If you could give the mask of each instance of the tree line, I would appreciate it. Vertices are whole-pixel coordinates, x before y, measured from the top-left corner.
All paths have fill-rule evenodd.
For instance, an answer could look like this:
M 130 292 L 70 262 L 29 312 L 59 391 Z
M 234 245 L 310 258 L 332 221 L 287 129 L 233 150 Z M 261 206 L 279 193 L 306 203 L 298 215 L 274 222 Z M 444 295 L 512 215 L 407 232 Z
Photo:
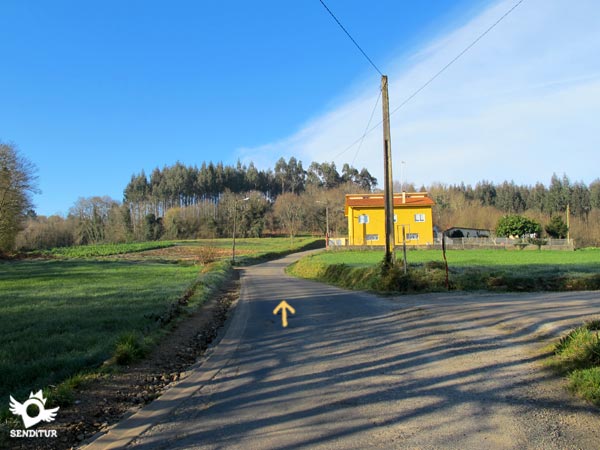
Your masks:
M 347 233 L 347 221 L 343 214 L 345 194 L 376 191 L 377 181 L 366 169 L 359 170 L 346 163 L 339 172 L 334 162 L 312 163 L 305 169 L 302 162 L 293 157 L 287 160 L 280 158 L 272 169 L 258 170 L 252 162 L 248 165 L 205 162 L 199 168 L 178 163 L 153 170 L 148 177 L 143 171 L 133 175 L 124 189 L 122 201 L 102 196 L 77 199 L 66 217 L 52 216 L 37 216 L 33 210 L 32 197 L 37 191 L 35 166 L 20 155 L 12 145 L 0 144 L 0 251 L 39 249 L 80 244 L 150 240 L 231 237 L 235 223 L 237 236 L 294 235 L 300 233 L 325 234 L 328 216 L 330 235 L 344 237 Z M 417 189 L 427 191 L 435 202 L 433 214 L 434 224 L 441 230 L 453 227 L 469 227 L 495 230 L 500 219 L 507 215 L 523 215 L 539 223 L 542 230 L 560 230 L 547 232 L 564 235 L 565 222 L 570 222 L 569 233 L 578 246 L 600 246 L 600 178 L 590 183 L 573 182 L 566 176 L 552 175 L 549 184 L 519 185 L 507 181 L 500 183 L 481 181 L 474 185 L 437 183 Z M 417 191 L 412 183 L 403 183 L 402 190 Z M 400 191 L 399 183 L 395 183 L 394 192 Z
M 482 181 L 473 186 L 464 184 L 447 186 L 433 184 L 429 189 L 435 196 L 434 200 L 439 204 L 441 208 L 449 207 L 453 193 L 463 197 L 465 201 L 471 201 L 483 206 L 491 206 L 507 213 L 516 214 L 531 210 L 551 215 L 566 212 L 568 205 L 572 214 L 583 219 L 587 217 L 593 208 L 600 208 L 600 180 L 595 180 L 588 186 L 582 182 L 571 182 L 567 175 L 560 177 L 554 174 L 551 178 L 548 188 L 540 182 L 532 186 L 517 184 L 505 181 L 499 185 L 488 181 Z
M 172 166 L 154 169 L 148 177 L 144 171 L 132 176 L 124 191 L 124 202 L 135 207 L 132 213 L 147 214 L 151 212 L 158 216 L 162 216 L 171 208 L 195 205 L 207 201 L 218 202 L 225 191 L 236 193 L 256 191 L 262 193 L 267 200 L 274 200 L 278 195 L 286 193 L 300 194 L 309 187 L 331 189 L 347 183 L 352 183 L 369 192 L 377 186 L 377 180 L 364 168 L 360 171 L 348 164 L 344 164 L 340 175 L 334 162 L 311 163 L 307 170 L 303 169 L 303 164 L 294 157 L 290 157 L 288 161 L 281 157 L 276 163 L 274 169 L 258 170 L 252 162 L 247 166 L 238 161 L 237 165 L 233 166 L 221 163 L 205 162 L 200 167 L 183 165 L 179 162 Z
M 337 233 L 344 232 L 343 202 L 345 193 L 370 192 L 377 186 L 377 180 L 365 168 L 359 170 L 348 164 L 344 164 L 340 174 L 334 162 L 312 162 L 305 171 L 302 162 L 291 156 L 287 161 L 281 157 L 272 169 L 258 170 L 253 163 L 230 165 L 205 161 L 200 168 L 179 163 L 154 169 L 148 177 L 144 171 L 132 175 L 125 188 L 122 202 L 103 196 L 80 198 L 70 209 L 67 217 L 38 217 L 31 213 L 16 241 L 17 249 L 28 250 L 83 244 L 164 239 L 182 239 L 231 237 L 235 222 L 237 235 L 255 237 L 284 233 L 292 236 L 300 232 L 325 234 L 326 214 L 330 219 L 330 229 Z
M 434 221 L 441 230 L 453 227 L 468 227 L 495 230 L 500 219 L 504 216 L 522 215 L 539 223 L 542 230 L 546 230 L 548 236 L 564 235 L 565 231 L 558 232 L 554 231 L 563 228 L 558 219 L 565 223 L 570 222 L 570 236 L 575 239 L 576 246 L 600 246 L 600 179 L 596 179 L 588 185 L 582 182 L 572 182 L 567 175 L 560 176 L 553 174 L 547 186 L 540 182 L 533 185 L 520 185 L 506 181 L 497 184 L 487 181 L 481 181 L 474 186 L 462 184 L 453 185 L 434 184 L 427 189 L 436 204 L 434 208 Z

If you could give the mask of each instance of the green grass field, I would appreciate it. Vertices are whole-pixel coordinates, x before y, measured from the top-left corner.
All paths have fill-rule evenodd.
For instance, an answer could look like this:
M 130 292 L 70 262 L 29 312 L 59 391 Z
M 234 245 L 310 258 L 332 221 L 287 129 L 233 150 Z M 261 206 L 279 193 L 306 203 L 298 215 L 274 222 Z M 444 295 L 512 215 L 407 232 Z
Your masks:
M 562 251 L 474 250 L 449 250 L 447 254 L 450 289 L 462 290 L 526 291 L 600 289 L 600 249 L 586 249 L 572 252 Z M 384 277 L 378 265 L 383 260 L 383 250 L 337 250 L 312 255 L 303 259 L 288 269 L 291 274 L 302 277 L 327 282 L 351 289 L 368 290 L 379 292 L 425 292 L 446 290 L 445 275 L 442 252 L 437 250 L 412 250 L 407 252 L 408 272 L 405 276 L 398 267 Z
M 31 255 L 49 256 L 53 257 L 72 258 L 88 258 L 117 255 L 144 251 L 154 249 L 170 247 L 175 244 L 170 241 L 154 241 L 150 242 L 125 243 L 121 244 L 101 244 L 85 245 L 69 247 L 61 247 L 48 250 L 31 252 Z
M 564 266 L 573 270 L 588 272 L 600 272 L 600 249 L 586 249 L 575 251 L 530 251 L 508 250 L 447 250 L 447 259 L 450 267 L 477 267 L 526 266 L 537 265 Z M 379 263 L 383 258 L 383 250 L 375 251 L 368 251 L 340 250 L 320 253 L 314 257 L 315 261 L 322 262 L 326 264 L 345 264 L 355 267 L 364 267 Z M 408 250 L 407 255 L 407 261 L 411 264 L 421 264 L 433 261 L 443 262 L 442 250 Z M 398 249 L 397 256 L 402 258 L 402 252 Z
M 226 258 L 231 252 L 233 242 L 231 238 L 182 240 L 174 241 L 157 241 L 111 244 L 97 244 L 55 248 L 48 250 L 30 252 L 28 256 L 43 256 L 61 258 L 98 258 L 146 252 L 150 250 L 168 249 L 174 247 L 188 247 L 193 248 L 210 246 L 222 250 L 222 255 Z M 320 242 L 324 243 L 323 239 L 306 236 L 298 236 L 291 241 L 289 237 L 257 238 L 236 238 L 236 248 L 241 261 L 246 257 L 254 258 L 269 255 L 282 254 L 286 252 L 300 250 L 304 247 L 309 247 Z
M 8 398 L 8 394 L 23 395 L 34 389 L 41 389 L 57 383 L 82 370 L 97 366 L 112 355 L 117 340 L 122 334 L 131 332 L 148 333 L 158 327 L 155 315 L 160 315 L 189 288 L 198 276 L 199 267 L 170 264 L 52 260 L 48 261 L 13 261 L 0 263 L 0 338 L 2 342 L 0 349 L 0 398 Z

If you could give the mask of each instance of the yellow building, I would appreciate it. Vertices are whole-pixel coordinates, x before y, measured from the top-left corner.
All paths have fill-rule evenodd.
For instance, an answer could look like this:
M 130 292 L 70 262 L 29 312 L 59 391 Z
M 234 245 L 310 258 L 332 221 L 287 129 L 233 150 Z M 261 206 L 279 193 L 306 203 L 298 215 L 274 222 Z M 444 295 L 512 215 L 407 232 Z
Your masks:
M 396 244 L 403 244 L 403 227 L 405 233 L 407 245 L 433 245 L 433 234 L 432 207 L 434 203 L 427 193 L 403 193 L 394 195 L 394 239 Z M 345 204 L 345 214 L 348 218 L 349 245 L 375 245 L 381 246 L 385 245 L 385 228 L 384 195 L 380 194 L 356 194 L 346 195 Z

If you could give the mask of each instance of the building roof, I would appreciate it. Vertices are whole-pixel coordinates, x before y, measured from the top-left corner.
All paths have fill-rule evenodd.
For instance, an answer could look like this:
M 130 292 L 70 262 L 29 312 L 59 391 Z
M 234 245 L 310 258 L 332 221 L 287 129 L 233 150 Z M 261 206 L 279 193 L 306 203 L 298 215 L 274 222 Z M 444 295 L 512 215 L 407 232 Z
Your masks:
M 345 213 L 347 216 L 349 207 L 372 208 L 384 208 L 384 193 L 379 194 L 352 194 L 346 195 L 345 204 Z M 420 192 L 418 193 L 401 193 L 394 194 L 394 207 L 415 207 L 432 206 L 436 203 L 430 198 L 426 192 Z
M 491 230 L 489 229 L 485 229 L 469 227 L 451 227 L 445 230 L 445 232 L 447 232 L 455 230 L 461 230 L 478 231 L 491 232 Z

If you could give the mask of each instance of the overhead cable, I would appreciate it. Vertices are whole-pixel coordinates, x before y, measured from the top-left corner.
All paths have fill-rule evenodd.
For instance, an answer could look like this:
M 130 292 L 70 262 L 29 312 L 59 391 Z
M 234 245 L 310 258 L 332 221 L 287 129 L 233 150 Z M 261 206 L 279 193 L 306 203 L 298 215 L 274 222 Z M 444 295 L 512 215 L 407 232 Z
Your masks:
M 324 2 L 323 0 L 319 0 L 323 6 L 336 22 L 339 26 L 354 44 L 363 55 L 368 61 L 371 65 L 379 74 L 383 76 L 383 74 L 380 70 L 374 63 L 371 59 L 350 34 L 338 19 Z
M 390 116 L 395 113 L 407 104 L 437 78 L 472 48 L 485 36 L 517 8 L 525 0 L 520 0 L 513 5 L 513 6 L 466 47 L 456 56 L 410 95 L 399 105 L 390 112 Z M 377 129 L 383 122 L 383 120 L 381 120 L 336 156 L 337 157 L 351 149 L 356 144 L 361 143 L 365 136 Z

